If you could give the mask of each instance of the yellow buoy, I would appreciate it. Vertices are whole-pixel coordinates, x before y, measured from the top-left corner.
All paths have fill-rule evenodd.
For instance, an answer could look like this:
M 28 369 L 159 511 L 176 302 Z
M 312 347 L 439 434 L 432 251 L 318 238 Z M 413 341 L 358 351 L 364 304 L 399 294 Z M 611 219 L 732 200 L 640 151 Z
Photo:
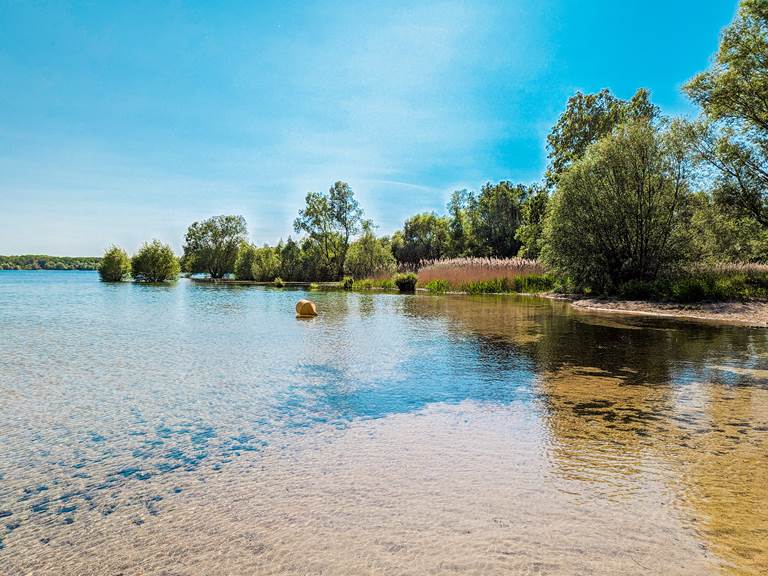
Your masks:
M 317 316 L 317 309 L 315 303 L 309 300 L 303 299 L 296 304 L 296 311 L 297 317 L 310 317 Z

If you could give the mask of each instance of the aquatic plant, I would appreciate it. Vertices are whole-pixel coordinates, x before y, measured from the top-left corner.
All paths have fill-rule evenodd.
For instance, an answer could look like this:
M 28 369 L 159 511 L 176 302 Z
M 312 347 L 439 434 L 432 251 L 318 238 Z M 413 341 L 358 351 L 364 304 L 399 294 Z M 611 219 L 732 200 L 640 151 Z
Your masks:
M 354 279 L 350 276 L 346 276 L 342 278 L 342 279 L 339 283 L 340 287 L 345 290 L 352 290 L 354 282 Z
M 281 277 L 276 277 L 273 282 L 274 286 L 280 288 L 284 287 L 285 284 Z
M 450 290 L 450 285 L 448 281 L 435 279 L 436 280 L 432 280 L 425 285 L 427 291 L 433 294 L 442 294 Z

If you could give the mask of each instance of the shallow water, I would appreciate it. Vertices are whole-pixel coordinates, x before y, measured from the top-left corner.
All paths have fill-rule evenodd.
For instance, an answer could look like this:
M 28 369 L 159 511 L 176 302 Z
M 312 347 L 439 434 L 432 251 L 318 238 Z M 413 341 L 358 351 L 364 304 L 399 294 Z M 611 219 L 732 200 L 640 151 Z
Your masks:
M 93 272 L 0 272 L 0 574 L 607 574 L 768 574 L 768 330 L 578 312 L 561 302 L 515 297 L 476 297 L 312 292 L 322 315 L 309 321 L 294 319 L 293 306 L 306 292 L 263 288 L 195 285 L 185 280 L 169 287 L 100 284 Z

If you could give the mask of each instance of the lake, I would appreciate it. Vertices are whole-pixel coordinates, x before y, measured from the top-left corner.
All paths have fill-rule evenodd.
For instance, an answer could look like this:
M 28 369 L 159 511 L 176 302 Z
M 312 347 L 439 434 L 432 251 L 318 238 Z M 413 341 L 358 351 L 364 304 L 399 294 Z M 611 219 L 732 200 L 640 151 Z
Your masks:
M 198 284 L 185 280 L 166 286 L 100 283 L 93 272 L 0 272 L 0 574 L 556 574 L 767 574 L 768 566 L 768 330 L 574 311 L 564 302 L 512 296 L 476 297 L 322 292 Z M 304 296 L 316 301 L 321 315 L 308 321 L 294 318 L 294 303 Z

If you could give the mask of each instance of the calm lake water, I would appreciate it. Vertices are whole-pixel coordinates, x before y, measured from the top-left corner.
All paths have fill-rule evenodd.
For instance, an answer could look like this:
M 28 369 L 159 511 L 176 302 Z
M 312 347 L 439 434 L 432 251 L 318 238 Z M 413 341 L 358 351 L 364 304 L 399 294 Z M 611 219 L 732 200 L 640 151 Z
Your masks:
M 185 279 L 168 287 L 103 284 L 90 272 L 0 272 L 0 574 L 611 574 L 768 574 L 768 330 L 578 312 L 559 302 L 518 297 L 478 297 L 312 292 L 321 316 L 297 321 L 292 307 L 306 292 L 266 288 L 195 285 Z

